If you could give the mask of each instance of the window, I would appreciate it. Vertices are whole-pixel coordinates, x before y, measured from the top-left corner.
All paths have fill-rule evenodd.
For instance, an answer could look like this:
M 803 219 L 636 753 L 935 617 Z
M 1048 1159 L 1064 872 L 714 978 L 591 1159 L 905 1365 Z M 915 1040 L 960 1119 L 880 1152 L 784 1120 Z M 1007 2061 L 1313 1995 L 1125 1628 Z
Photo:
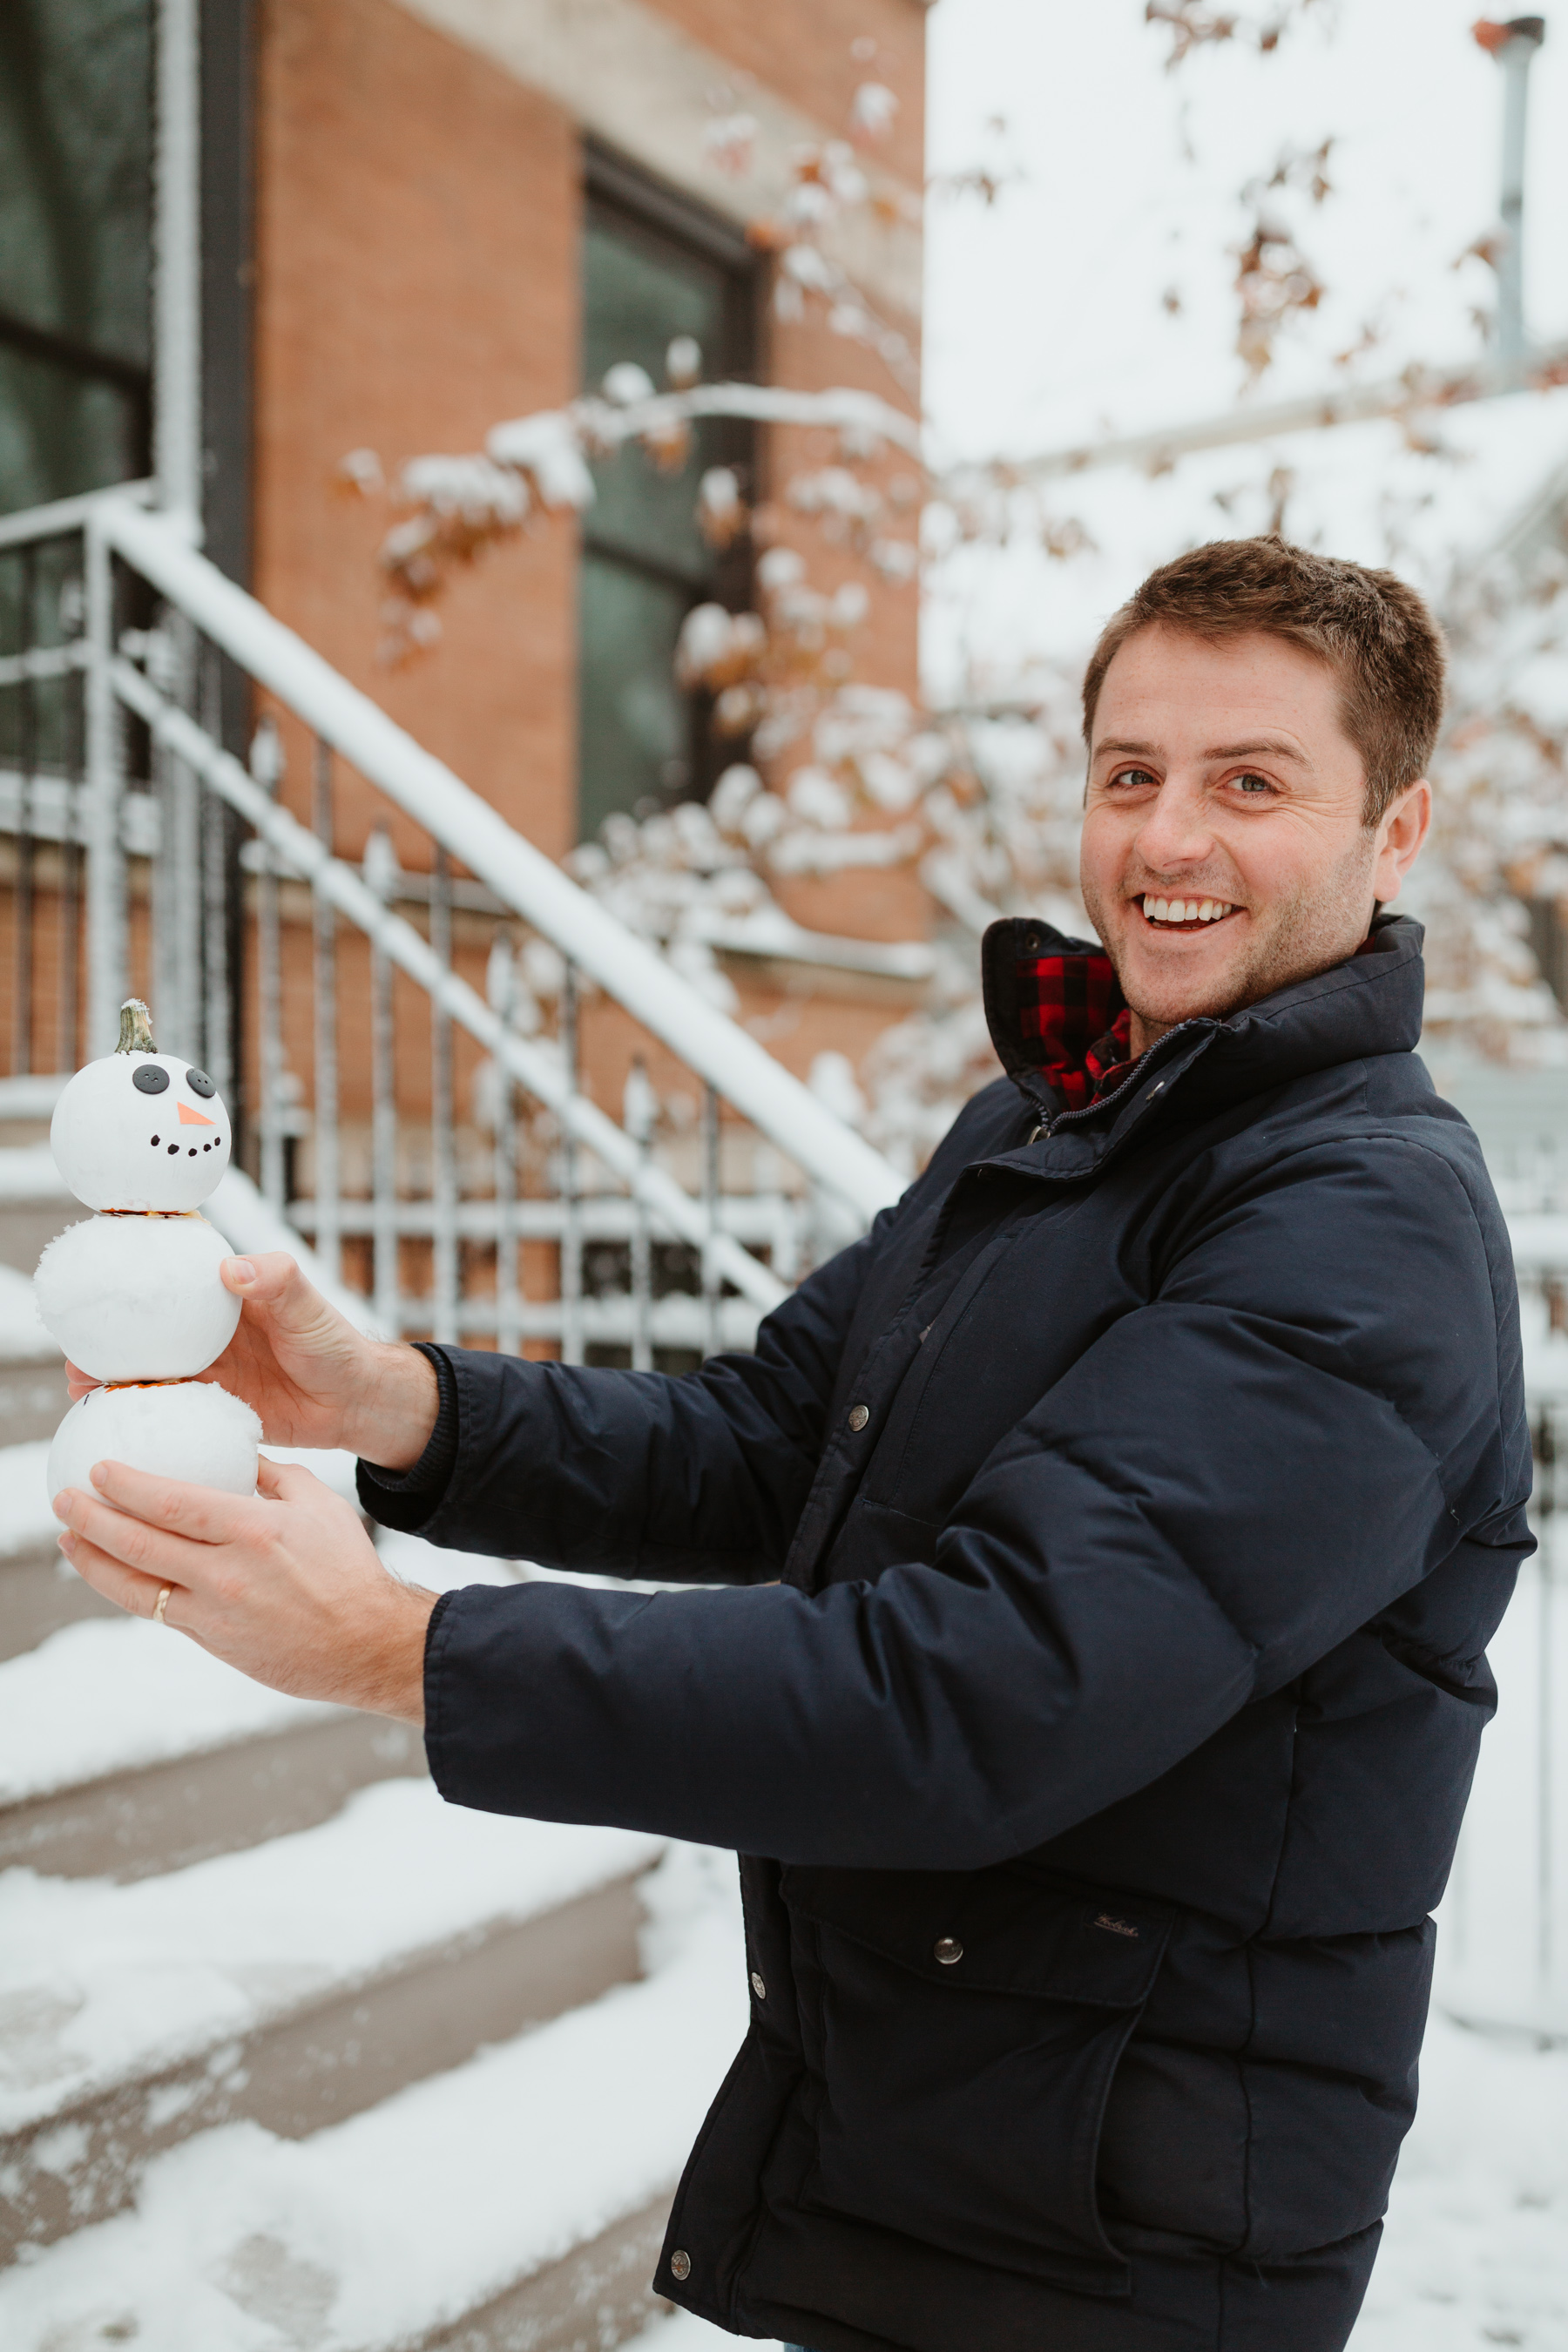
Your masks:
M 141 475 L 149 467 L 149 293 L 152 0 L 6 0 L 0 7 L 0 511 L 12 510 Z
M 698 483 L 707 467 L 733 465 L 748 488 L 754 459 L 750 428 L 711 420 L 697 428 L 689 457 L 679 472 L 660 472 L 639 446 L 626 448 L 595 467 L 596 499 L 585 516 L 579 610 L 579 836 L 591 839 L 612 812 L 642 813 L 710 789 L 719 763 L 704 707 L 677 688 L 671 666 L 684 614 L 699 602 L 745 603 L 750 588 L 744 556 L 709 549 L 693 520 Z M 741 233 L 665 191 L 615 158 L 589 151 L 584 241 L 584 383 L 595 389 L 616 362 L 636 362 L 662 388 L 671 340 L 689 335 L 700 346 L 707 380 L 752 373 L 755 267 Z

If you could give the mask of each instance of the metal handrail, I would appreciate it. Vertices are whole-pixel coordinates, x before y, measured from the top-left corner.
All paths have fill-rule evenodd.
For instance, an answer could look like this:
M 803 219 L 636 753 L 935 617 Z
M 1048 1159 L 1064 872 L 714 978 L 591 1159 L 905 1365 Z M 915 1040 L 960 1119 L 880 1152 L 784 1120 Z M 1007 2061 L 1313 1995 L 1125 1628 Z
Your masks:
M 360 876 L 267 794 L 236 757 L 223 749 L 123 656 L 115 656 L 109 667 L 114 692 L 184 765 L 231 805 L 293 872 L 310 883 L 429 996 L 432 1002 L 463 1027 L 681 1240 L 711 1250 L 719 1272 L 764 1312 L 788 1295 L 784 1285 L 725 1232 L 710 1230 L 707 1210 L 643 1153 L 626 1133 L 572 1085 L 570 1074 L 554 1055 L 515 1034 L 405 919 L 395 914 Z
M 0 517 L 0 551 L 67 536 L 86 527 L 101 514 L 108 499 L 132 507 L 150 500 L 154 486 L 148 480 L 116 485 L 112 490 L 85 492 Z
M 465 783 L 281 623 L 192 548 L 176 525 L 110 492 L 93 509 L 89 528 L 205 635 L 405 812 L 736 1108 L 809 1176 L 868 1221 L 901 1193 L 904 1181 L 890 1162 L 847 1126 L 732 1020 L 716 1010 L 656 951 L 584 892 Z

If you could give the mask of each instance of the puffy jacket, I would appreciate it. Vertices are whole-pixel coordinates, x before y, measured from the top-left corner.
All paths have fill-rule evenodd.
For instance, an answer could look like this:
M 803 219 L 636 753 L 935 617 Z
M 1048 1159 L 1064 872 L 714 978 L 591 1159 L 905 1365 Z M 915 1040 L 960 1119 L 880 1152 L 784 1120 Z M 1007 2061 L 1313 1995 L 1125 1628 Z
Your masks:
M 444 1545 L 719 1589 L 651 1596 L 547 1582 L 458 1590 L 437 1604 L 426 1649 L 427 1755 L 447 1800 L 496 1811 L 641 1827 L 742 1853 L 752 2024 L 679 2186 L 658 2288 L 725 2327 L 841 2352 L 1331 2351 L 1350 2333 L 1414 2096 L 1440 1899 L 1494 1687 L 1483 1655 L 1526 1551 L 1531 1461 L 1508 1238 L 1473 1135 L 1418 1060 L 1421 929 L 1384 916 L 1357 958 L 1230 1017 L 1182 1023 L 1089 1108 L 1068 1112 L 1046 1079 L 1035 978 L 1047 958 L 1105 978 L 1096 949 L 1026 920 L 995 925 L 984 943 L 987 1003 L 1005 1076 L 974 1098 L 903 1200 L 765 1320 L 756 1347 L 680 1379 L 443 1351 L 445 1483 L 362 1471 L 368 1507 Z

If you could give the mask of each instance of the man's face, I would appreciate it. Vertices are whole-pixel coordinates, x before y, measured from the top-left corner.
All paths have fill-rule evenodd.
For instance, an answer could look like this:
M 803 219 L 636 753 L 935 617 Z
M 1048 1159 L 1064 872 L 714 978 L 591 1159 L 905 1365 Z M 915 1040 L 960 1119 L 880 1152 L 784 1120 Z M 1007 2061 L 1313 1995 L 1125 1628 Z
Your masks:
M 1407 787 L 1373 829 L 1363 824 L 1365 777 L 1362 759 L 1340 723 L 1338 677 L 1323 663 L 1277 637 L 1257 633 L 1216 644 L 1153 625 L 1135 633 L 1109 665 L 1095 717 L 1079 866 L 1084 901 L 1133 1013 L 1132 1049 L 1141 1051 L 1176 1023 L 1199 1014 L 1225 1014 L 1345 959 L 1366 936 L 1374 902 L 1394 899 L 1427 830 L 1431 795 L 1425 781 Z

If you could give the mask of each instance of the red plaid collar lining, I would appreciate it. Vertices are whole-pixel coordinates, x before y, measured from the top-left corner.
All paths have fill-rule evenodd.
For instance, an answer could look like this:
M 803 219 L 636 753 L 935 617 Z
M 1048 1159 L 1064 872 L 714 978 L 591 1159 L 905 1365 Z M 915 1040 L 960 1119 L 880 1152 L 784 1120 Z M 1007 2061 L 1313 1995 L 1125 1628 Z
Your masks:
M 1005 919 L 993 926 L 986 940 L 986 1003 L 993 1037 L 1005 1067 L 1017 1076 L 1023 1062 L 1057 1092 L 1071 1111 L 1083 1109 L 1122 1087 L 1142 1058 L 1130 1055 L 1131 1015 L 1122 1000 L 1109 958 L 1078 942 L 1064 942 L 1067 952 L 1018 955 L 1016 948 L 1034 927 Z M 1392 942 L 1385 935 L 1390 925 L 1374 921 L 1373 929 L 1353 952 L 1358 957 L 1374 954 Z M 1043 947 L 1037 928 L 1033 940 Z
M 1109 957 L 1080 953 L 1023 959 L 1015 966 L 1019 1024 L 1022 1036 L 1041 1041 L 1040 1073 L 1072 1110 L 1080 1110 L 1121 1084 L 1135 1065 L 1130 1048 L 1131 1011 L 1123 1003 Z

